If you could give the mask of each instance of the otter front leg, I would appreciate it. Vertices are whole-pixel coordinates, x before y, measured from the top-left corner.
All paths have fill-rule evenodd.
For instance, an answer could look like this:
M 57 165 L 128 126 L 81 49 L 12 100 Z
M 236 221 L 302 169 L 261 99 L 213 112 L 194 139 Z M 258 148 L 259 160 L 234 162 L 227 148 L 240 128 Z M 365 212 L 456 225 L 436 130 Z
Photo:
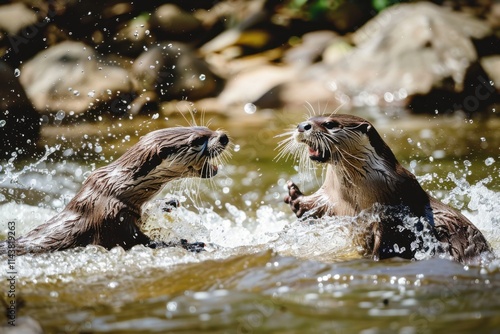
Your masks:
M 284 201 L 287 203 L 298 218 L 305 216 L 318 218 L 324 215 L 327 209 L 322 207 L 318 203 L 318 196 L 321 196 L 317 193 L 309 196 L 304 196 L 296 184 L 291 181 L 288 181 L 287 184 L 289 195 L 285 197 Z

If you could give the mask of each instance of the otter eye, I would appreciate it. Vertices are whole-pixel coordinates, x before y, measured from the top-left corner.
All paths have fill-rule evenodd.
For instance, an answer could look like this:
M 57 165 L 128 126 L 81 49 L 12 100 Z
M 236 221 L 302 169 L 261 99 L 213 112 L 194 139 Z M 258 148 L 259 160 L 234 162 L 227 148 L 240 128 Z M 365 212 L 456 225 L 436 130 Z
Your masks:
M 206 140 L 206 138 L 204 137 L 199 137 L 195 139 L 191 142 L 191 145 L 196 146 L 201 146 L 205 144 Z
M 342 128 L 342 126 L 337 123 L 333 122 L 326 122 L 321 125 L 327 129 L 332 129 L 336 127 Z

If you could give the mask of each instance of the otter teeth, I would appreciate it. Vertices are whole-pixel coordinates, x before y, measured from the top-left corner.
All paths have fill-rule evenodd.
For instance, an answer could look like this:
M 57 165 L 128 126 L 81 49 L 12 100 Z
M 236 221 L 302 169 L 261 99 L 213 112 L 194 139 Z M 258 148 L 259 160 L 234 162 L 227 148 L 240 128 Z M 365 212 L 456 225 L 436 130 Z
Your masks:
M 319 156 L 320 154 L 319 150 L 316 150 L 309 146 L 309 155 L 312 156 Z

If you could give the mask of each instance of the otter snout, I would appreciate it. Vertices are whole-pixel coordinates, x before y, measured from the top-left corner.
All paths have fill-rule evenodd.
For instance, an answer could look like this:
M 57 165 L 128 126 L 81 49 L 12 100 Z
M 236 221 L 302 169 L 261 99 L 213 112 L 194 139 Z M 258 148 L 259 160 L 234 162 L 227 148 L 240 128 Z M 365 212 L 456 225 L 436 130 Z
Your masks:
M 228 134 L 223 133 L 221 135 L 220 133 L 219 139 L 219 143 L 224 146 L 225 146 L 229 143 L 229 139 L 227 135 Z
M 305 122 L 299 123 L 297 127 L 297 131 L 300 132 L 304 132 L 309 130 L 312 129 L 312 124 L 310 122 L 306 121 Z

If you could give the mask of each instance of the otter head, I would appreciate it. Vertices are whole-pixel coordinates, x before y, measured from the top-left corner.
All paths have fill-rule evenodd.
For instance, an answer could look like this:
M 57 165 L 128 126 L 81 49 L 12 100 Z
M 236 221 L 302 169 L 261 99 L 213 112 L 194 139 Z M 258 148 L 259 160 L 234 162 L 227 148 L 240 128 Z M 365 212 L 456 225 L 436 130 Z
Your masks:
M 217 164 L 225 162 L 227 152 L 225 150 L 229 143 L 229 137 L 222 131 L 212 131 L 206 127 L 197 126 L 193 127 L 177 127 L 158 130 L 148 133 L 118 159 L 112 163 L 97 170 L 86 181 L 98 184 L 102 187 L 106 187 L 110 193 L 124 201 L 139 206 L 153 197 L 170 181 L 181 178 L 194 177 L 209 178 L 215 176 L 218 171 Z
M 308 145 L 309 158 L 314 161 L 324 163 L 334 162 L 340 159 L 344 159 L 365 151 L 371 147 L 376 147 L 372 141 L 379 137 L 372 125 L 367 120 L 355 116 L 338 114 L 340 115 L 320 116 L 312 117 L 306 121 L 298 124 L 293 136 L 297 142 Z
M 144 136 L 136 145 L 136 149 L 129 150 L 133 155 L 129 157 L 137 163 L 132 175 L 134 179 L 148 179 L 159 180 L 164 177 L 171 179 L 185 177 L 194 177 L 209 178 L 217 174 L 218 168 L 216 163 L 219 156 L 225 149 L 229 142 L 228 136 L 224 133 L 220 131 L 213 131 L 206 127 L 197 126 L 195 127 L 180 127 L 164 129 L 151 132 Z

